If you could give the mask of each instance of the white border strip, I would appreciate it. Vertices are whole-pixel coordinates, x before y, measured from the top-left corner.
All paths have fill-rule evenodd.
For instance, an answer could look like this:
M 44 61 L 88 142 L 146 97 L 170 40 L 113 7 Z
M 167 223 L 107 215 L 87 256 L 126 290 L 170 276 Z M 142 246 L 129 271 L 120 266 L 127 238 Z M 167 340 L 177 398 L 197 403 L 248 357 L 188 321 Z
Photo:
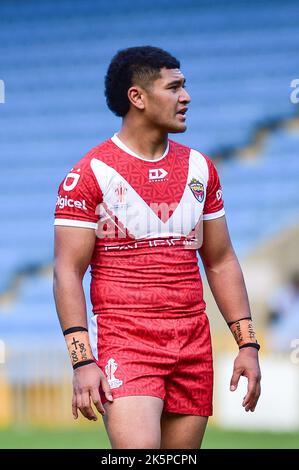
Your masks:
M 222 210 L 212 213 L 208 214 L 204 214 L 203 216 L 203 220 L 210 220 L 215 219 L 221 217 L 225 215 L 225 211 L 224 209 L 220 209 Z
M 94 357 L 98 360 L 98 346 L 97 348 L 98 340 L 98 331 L 97 316 L 99 315 L 93 315 L 93 316 L 89 318 L 89 326 L 88 328 L 89 340 L 92 352 Z
M 96 223 L 83 221 L 67 219 L 55 219 L 54 224 L 54 225 L 63 226 L 69 226 L 85 228 L 97 229 L 98 228 L 98 224 Z

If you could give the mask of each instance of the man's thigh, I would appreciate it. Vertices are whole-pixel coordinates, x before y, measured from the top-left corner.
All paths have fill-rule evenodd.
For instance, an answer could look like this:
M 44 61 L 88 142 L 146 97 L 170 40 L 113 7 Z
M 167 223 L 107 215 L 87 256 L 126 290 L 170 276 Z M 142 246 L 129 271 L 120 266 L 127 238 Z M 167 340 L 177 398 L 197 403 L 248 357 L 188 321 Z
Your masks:
M 161 449 L 173 449 L 177 448 L 188 449 L 199 449 L 201 445 L 208 419 L 208 417 L 204 416 L 187 415 L 164 412 L 161 418 Z
M 106 429 L 111 445 L 113 449 L 152 448 L 160 448 L 161 438 L 161 429 L 160 424 L 163 405 L 163 400 L 159 398 L 150 396 L 127 396 L 123 397 L 115 398 L 113 403 L 106 402 L 105 407 L 106 414 L 103 418 Z

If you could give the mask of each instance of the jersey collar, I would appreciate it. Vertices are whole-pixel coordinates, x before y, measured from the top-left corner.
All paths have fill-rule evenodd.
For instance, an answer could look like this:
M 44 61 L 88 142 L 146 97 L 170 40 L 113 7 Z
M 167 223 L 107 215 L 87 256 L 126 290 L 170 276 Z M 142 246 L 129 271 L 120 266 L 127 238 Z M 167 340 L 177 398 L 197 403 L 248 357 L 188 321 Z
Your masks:
M 168 140 L 167 146 L 162 156 L 154 160 L 144 158 L 134 152 L 130 149 L 121 141 L 117 135 L 117 133 L 115 133 L 111 139 L 114 144 L 127 153 L 143 161 L 154 163 L 160 161 L 167 156 L 167 155 L 169 151 L 169 142 Z

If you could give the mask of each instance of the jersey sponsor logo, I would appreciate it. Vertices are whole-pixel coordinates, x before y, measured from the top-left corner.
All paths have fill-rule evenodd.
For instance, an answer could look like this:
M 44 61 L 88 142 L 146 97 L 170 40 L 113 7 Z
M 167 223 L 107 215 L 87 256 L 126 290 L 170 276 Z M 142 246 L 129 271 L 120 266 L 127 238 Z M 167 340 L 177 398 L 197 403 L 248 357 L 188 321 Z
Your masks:
M 217 201 L 220 201 L 222 198 L 222 189 L 218 189 L 220 190 L 217 190 L 216 195 Z
M 119 245 L 106 245 L 103 247 L 104 251 L 121 251 L 132 250 L 142 248 L 153 248 L 164 247 L 181 246 L 187 249 L 197 249 L 202 245 L 199 242 L 200 239 L 192 235 L 187 238 L 178 237 L 180 238 L 165 238 L 146 240 L 134 241 Z
M 123 381 L 115 377 L 115 373 L 118 367 L 118 365 L 115 360 L 116 359 L 110 358 L 107 363 L 105 367 L 105 372 L 108 379 L 108 382 L 111 389 L 119 388 L 123 383 Z
M 79 180 L 81 175 L 79 174 L 78 173 L 80 172 L 80 168 L 75 171 L 79 172 L 77 173 L 72 172 L 73 169 L 72 168 L 70 174 L 69 172 L 65 179 L 63 185 L 63 189 L 66 191 L 70 191 L 75 188 Z
M 79 201 L 80 200 L 69 199 L 67 195 L 63 197 L 59 195 L 57 197 L 56 207 L 57 205 L 60 209 L 64 209 L 66 207 L 75 208 L 80 209 L 87 210 L 86 203 L 86 201 L 85 200 Z
M 204 185 L 199 181 L 195 178 L 192 178 L 189 184 L 188 185 L 190 188 L 195 198 L 200 202 L 202 202 L 204 198 Z
M 159 169 L 150 169 L 149 172 L 149 180 L 152 181 L 164 181 L 166 176 L 168 175 L 168 172 L 165 170 L 161 168 L 157 168 Z

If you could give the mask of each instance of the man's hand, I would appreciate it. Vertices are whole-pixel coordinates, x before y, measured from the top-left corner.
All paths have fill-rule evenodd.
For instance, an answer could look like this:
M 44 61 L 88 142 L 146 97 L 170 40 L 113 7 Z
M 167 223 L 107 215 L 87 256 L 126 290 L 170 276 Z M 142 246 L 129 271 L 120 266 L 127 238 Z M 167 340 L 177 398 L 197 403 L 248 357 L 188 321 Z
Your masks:
M 107 399 L 111 402 L 114 400 L 107 380 L 104 374 L 98 366 L 94 363 L 77 368 L 74 370 L 73 381 L 73 389 L 72 410 L 74 419 L 78 419 L 78 409 L 86 419 L 97 421 L 97 417 L 91 405 L 92 402 L 98 411 L 103 415 L 105 414 L 105 410 L 101 402 L 99 388 L 101 387 L 104 392 Z
M 233 373 L 230 384 L 230 390 L 233 391 L 237 389 L 238 383 L 241 376 L 245 376 L 248 380 L 247 393 L 243 400 L 242 406 L 245 407 L 246 412 L 250 411 L 252 412 L 254 411 L 261 392 L 261 388 L 260 383 L 261 379 L 261 375 L 258 358 L 258 352 L 255 348 L 251 347 L 240 349 L 239 353 L 234 362 L 234 368 Z

